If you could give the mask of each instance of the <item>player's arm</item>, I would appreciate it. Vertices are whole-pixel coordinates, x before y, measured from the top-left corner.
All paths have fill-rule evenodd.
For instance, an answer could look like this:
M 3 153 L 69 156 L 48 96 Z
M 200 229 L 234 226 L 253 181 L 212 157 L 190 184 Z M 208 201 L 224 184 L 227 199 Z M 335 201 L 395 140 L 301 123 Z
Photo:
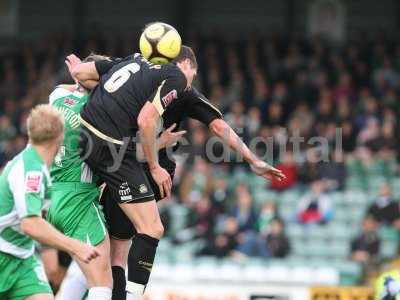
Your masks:
M 26 216 L 21 222 L 21 229 L 24 233 L 40 243 L 45 244 L 53 248 L 56 248 L 69 253 L 77 257 L 81 260 L 87 263 L 92 259 L 96 258 L 99 254 L 97 250 L 93 247 L 89 245 L 68 237 L 64 235 L 58 231 L 50 224 L 41 217 L 39 216 Z
M 160 189 L 160 193 L 162 198 L 171 196 L 170 195 L 172 184 L 171 178 L 167 171 L 160 166 L 158 160 L 158 153 L 156 145 L 156 130 L 160 121 L 160 118 L 168 105 L 178 98 L 178 96 L 185 90 L 187 83 L 185 77 L 180 71 L 172 70 L 170 76 L 160 84 L 152 97 L 145 103 L 140 112 L 137 119 L 144 156 L 149 166 L 150 171 L 155 181 L 158 185 Z
M 206 99 L 207 98 L 194 88 L 187 95 L 186 100 L 188 104 L 188 116 L 198 120 L 210 128 L 210 130 L 232 149 L 240 153 L 243 157 L 250 165 L 253 171 L 258 175 L 271 180 L 271 176 L 276 177 L 279 179 L 285 178 L 281 171 L 274 168 L 261 160 L 253 153 L 250 150 L 235 132 L 223 119 L 221 112 Z
M 167 171 L 160 166 L 158 160 L 158 150 L 156 146 L 156 135 L 158 124 L 160 121 L 160 115 L 158 111 L 154 105 L 150 102 L 146 102 L 140 112 L 137 120 L 140 134 L 140 139 L 143 151 L 143 155 L 149 166 L 149 169 L 155 181 L 159 186 L 161 198 L 170 197 L 170 193 L 172 186 L 172 182 L 170 177 Z
M 116 64 L 121 60 L 120 58 L 99 60 L 100 61 L 83 62 L 79 62 L 74 58 L 74 55 L 69 55 L 66 60 L 66 63 L 71 74 L 71 76 L 80 82 L 93 81 L 98 81 L 102 75 L 106 73 Z
M 9 186 L 13 196 L 15 206 L 18 216 L 21 220 L 20 228 L 23 232 L 35 240 L 53 247 L 66 251 L 76 256 L 80 259 L 86 262 L 100 255 L 95 248 L 91 246 L 72 239 L 62 234 L 58 231 L 41 217 L 42 204 L 43 200 L 41 196 L 43 187 L 42 184 L 44 174 L 39 171 L 35 170 L 27 172 L 25 177 L 16 169 L 10 174 L 9 181 Z
M 214 119 L 209 125 L 210 130 L 232 149 L 237 152 L 241 154 L 245 161 L 249 163 L 251 168 L 254 173 L 267 179 L 271 179 L 274 177 L 280 180 L 284 179 L 285 177 L 281 170 L 275 168 L 258 158 L 247 146 L 229 125 L 222 119 Z
M 74 81 L 75 81 L 77 85 L 78 83 L 85 88 L 89 90 L 93 89 L 97 86 L 98 82 L 99 75 L 93 74 L 92 70 L 91 70 L 90 66 L 91 65 L 87 66 L 87 71 L 90 73 L 86 73 L 84 74 L 88 76 L 88 79 L 82 80 L 78 78 L 83 78 L 82 74 L 75 74 L 78 72 L 73 69 L 78 67 L 81 64 L 83 64 L 79 58 L 76 55 L 72 54 L 66 58 L 65 62 L 67 66 L 69 72 Z M 91 63 L 86 63 L 89 64 Z M 89 78 L 92 77 L 94 78 Z

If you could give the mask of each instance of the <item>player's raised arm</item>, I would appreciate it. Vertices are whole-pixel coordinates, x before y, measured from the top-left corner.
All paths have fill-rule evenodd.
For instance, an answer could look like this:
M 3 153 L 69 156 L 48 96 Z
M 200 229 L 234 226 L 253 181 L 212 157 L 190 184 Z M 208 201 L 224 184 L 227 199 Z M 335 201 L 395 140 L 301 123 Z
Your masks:
M 65 62 L 70 73 L 73 79 L 78 82 L 86 88 L 93 89 L 98 83 L 99 78 L 109 70 L 122 59 L 118 58 L 111 58 L 103 55 L 91 54 L 82 61 L 75 55 L 71 54 L 66 58 Z
M 271 179 L 274 177 L 280 180 L 285 179 L 285 175 L 279 170 L 271 166 L 267 163 L 259 159 L 247 146 L 229 125 L 222 119 L 216 119 L 209 124 L 210 130 L 232 149 L 236 151 L 242 155 L 245 160 L 249 163 L 251 168 L 254 173 L 258 175 L 267 179 Z
M 226 144 L 232 149 L 240 153 L 243 157 L 250 165 L 252 170 L 258 175 L 270 180 L 272 176 L 280 179 L 285 178 L 282 172 L 274 168 L 258 158 L 245 144 L 229 125 L 224 121 L 222 113 L 213 105 L 209 101 L 206 97 L 194 88 L 191 89 L 191 90 L 185 93 L 185 99 L 188 109 L 188 116 L 201 122 L 205 125 Z

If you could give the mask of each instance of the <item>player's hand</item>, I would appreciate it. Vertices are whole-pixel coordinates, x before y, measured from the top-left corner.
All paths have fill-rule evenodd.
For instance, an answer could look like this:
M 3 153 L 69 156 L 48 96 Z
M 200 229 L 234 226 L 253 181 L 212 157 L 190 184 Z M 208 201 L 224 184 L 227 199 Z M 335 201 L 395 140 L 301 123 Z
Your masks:
M 172 181 L 170 176 L 168 172 L 163 168 L 160 166 L 158 166 L 150 170 L 151 174 L 153 178 L 157 184 L 160 190 L 160 195 L 162 200 L 165 197 L 170 198 L 171 194 L 172 185 Z
M 250 164 L 251 170 L 257 175 L 269 180 L 275 178 L 280 181 L 286 178 L 282 171 L 273 167 L 267 163 L 261 160 L 256 160 L 256 161 Z
M 77 84 L 78 82 L 78 81 L 73 75 L 72 71 L 75 66 L 81 63 L 81 59 L 74 54 L 71 54 L 67 56 L 65 62 L 67 66 L 69 72 L 71 76 L 74 80 Z
M 160 137 L 160 144 L 161 148 L 167 148 L 171 146 L 174 146 L 186 132 L 185 130 L 174 132 L 173 131 L 176 127 L 176 122 L 169 127 L 169 128 L 162 132 L 161 136 Z
M 72 254 L 82 261 L 86 263 L 88 263 L 93 259 L 99 256 L 100 256 L 100 254 L 98 250 L 94 247 L 88 244 L 83 243 L 79 241 L 75 241 L 73 246 Z

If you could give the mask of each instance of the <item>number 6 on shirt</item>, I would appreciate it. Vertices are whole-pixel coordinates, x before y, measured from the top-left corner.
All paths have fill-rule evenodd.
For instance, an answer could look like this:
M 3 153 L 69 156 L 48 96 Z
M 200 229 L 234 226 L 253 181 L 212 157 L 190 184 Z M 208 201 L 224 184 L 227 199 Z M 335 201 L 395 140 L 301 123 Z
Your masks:
M 139 71 L 140 69 L 140 65 L 136 63 L 131 63 L 127 65 L 118 70 L 108 79 L 104 85 L 105 90 L 110 93 L 112 93 L 116 91 L 129 79 L 131 75 Z

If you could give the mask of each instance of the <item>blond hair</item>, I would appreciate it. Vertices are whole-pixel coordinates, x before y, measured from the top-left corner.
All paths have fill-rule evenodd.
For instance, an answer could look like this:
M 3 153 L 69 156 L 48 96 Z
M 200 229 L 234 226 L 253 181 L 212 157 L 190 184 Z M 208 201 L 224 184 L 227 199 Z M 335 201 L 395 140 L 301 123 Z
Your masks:
M 32 109 L 27 120 L 27 130 L 29 139 L 31 143 L 37 145 L 52 141 L 56 139 L 62 135 L 64 131 L 64 120 L 62 114 L 54 107 L 48 104 L 40 104 Z

